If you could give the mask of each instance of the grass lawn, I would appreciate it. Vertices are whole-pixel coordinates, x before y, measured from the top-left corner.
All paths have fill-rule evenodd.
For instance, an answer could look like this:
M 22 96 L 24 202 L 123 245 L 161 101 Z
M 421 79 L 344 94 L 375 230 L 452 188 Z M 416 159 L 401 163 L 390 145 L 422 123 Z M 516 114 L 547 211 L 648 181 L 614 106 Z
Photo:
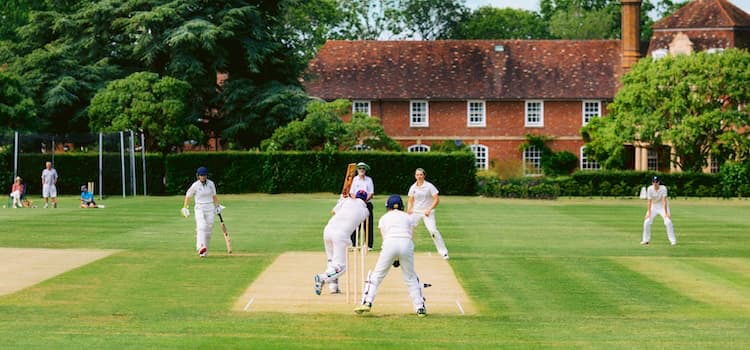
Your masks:
M 750 349 L 750 200 L 674 199 L 671 203 L 678 245 L 670 247 L 660 217 L 654 221 L 651 246 L 639 246 L 646 202 L 636 199 L 560 199 L 556 201 L 503 200 L 472 197 L 443 197 L 436 216 L 451 256 L 450 265 L 480 311 L 476 316 L 431 315 L 422 320 L 411 314 L 367 317 L 326 314 L 291 314 L 230 311 L 232 304 L 273 259 L 284 251 L 322 251 L 322 231 L 335 200 L 335 194 L 273 195 L 220 195 L 227 208 L 224 215 L 233 238 L 235 256 L 226 257 L 217 220 L 209 259 L 199 259 L 194 252 L 194 220 L 180 217 L 181 197 L 108 198 L 105 209 L 77 209 L 77 198 L 63 197 L 59 209 L 0 209 L 0 247 L 122 249 L 117 253 L 10 295 L 0 296 L 0 349 L 238 349 L 436 348 L 447 349 Z M 418 251 L 435 251 L 423 225 L 419 225 L 416 242 Z M 385 196 L 376 198 L 376 220 L 382 215 Z

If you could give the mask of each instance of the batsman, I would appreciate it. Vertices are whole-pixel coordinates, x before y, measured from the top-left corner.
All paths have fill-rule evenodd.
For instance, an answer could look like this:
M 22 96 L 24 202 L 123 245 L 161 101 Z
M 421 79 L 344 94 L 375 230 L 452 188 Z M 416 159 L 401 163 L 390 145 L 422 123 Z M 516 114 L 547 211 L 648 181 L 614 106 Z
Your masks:
M 333 216 L 329 220 L 324 229 L 324 242 L 327 259 L 327 267 L 325 272 L 314 275 L 315 289 L 315 294 L 320 295 L 324 284 L 329 283 L 329 290 L 334 294 L 339 292 L 337 283 L 339 277 L 346 269 L 346 256 L 348 247 L 351 245 L 350 234 L 358 225 L 368 217 L 369 213 L 365 201 L 368 196 L 366 191 L 361 190 L 356 193 L 355 198 L 347 197 L 341 197 L 332 211 Z
M 215 215 L 221 214 L 222 209 L 219 200 L 214 182 L 208 179 L 208 168 L 201 166 L 196 171 L 197 180 L 187 190 L 181 212 L 183 216 L 188 217 L 190 213 L 188 206 L 191 197 L 195 197 L 195 201 L 194 212 L 196 224 L 196 247 L 199 257 L 206 257 L 213 229 Z

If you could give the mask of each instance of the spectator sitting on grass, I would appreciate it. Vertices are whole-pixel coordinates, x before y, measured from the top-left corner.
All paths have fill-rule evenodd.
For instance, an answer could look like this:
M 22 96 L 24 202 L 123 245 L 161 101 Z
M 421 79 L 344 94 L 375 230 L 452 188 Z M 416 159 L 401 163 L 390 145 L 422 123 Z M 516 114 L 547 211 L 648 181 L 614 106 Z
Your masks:
M 81 186 L 81 205 L 80 203 L 81 208 L 96 208 L 97 206 L 94 200 L 94 196 L 92 192 L 89 192 L 87 187 L 84 185 L 85 186 Z

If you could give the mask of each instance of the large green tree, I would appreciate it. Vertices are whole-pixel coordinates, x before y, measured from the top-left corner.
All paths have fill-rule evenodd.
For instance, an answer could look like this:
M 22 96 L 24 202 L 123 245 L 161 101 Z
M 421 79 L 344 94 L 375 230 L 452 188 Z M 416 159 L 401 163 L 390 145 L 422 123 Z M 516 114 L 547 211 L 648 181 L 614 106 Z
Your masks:
M 340 99 L 333 102 L 311 101 L 307 107 L 305 119 L 293 121 L 287 125 L 276 130 L 270 138 L 262 142 L 262 149 L 274 151 L 279 150 L 333 150 L 357 148 L 362 149 L 401 150 L 400 145 L 385 134 L 379 119 L 356 112 L 349 123 L 343 121 L 342 116 L 348 114 L 351 109 L 351 101 Z
M 702 52 L 686 56 L 666 57 L 658 60 L 644 59 L 638 63 L 624 76 L 622 88 L 618 91 L 606 117 L 594 119 L 581 131 L 587 143 L 587 153 L 609 168 L 618 168 L 624 165 L 623 144 L 635 142 L 644 142 L 656 147 L 667 145 L 672 147 L 675 158 L 671 160 L 687 171 L 700 171 L 707 163 L 707 159 L 745 161 L 750 153 L 750 54 L 742 50 L 731 49 L 722 53 L 712 54 Z
M 25 87 L 19 79 L 7 73 L 0 69 L 0 132 L 7 130 L 28 130 L 32 129 L 34 124 L 35 110 L 32 100 Z
M 402 24 L 403 32 L 403 36 L 407 38 L 416 38 L 424 40 L 432 40 L 449 36 L 448 32 L 467 17 L 470 11 L 463 5 L 463 0 L 402 0 L 401 5 L 398 9 L 397 18 Z
M 538 13 L 525 10 L 509 8 L 497 8 L 489 6 L 483 6 L 473 12 L 460 22 L 456 23 L 455 27 L 444 34 L 450 35 L 444 39 L 545 39 L 549 38 L 549 33 L 547 25 Z
M 88 112 L 90 116 L 90 125 L 92 130 L 113 132 L 129 130 L 138 130 L 144 132 L 150 149 L 156 149 L 164 153 L 168 152 L 175 146 L 181 145 L 184 140 L 197 138 L 200 133 L 198 129 L 190 120 L 190 108 L 187 103 L 191 86 L 183 81 L 170 77 L 159 77 L 157 73 L 145 72 L 137 72 L 123 79 L 112 81 L 92 99 Z
M 550 31 L 554 37 L 564 39 L 615 39 L 621 37 L 621 13 L 622 5 L 620 0 L 541 0 L 539 12 L 545 22 L 549 23 Z M 640 18 L 641 36 L 641 41 L 649 41 L 651 36 L 653 20 L 649 14 L 654 8 L 652 1 L 644 0 L 641 4 Z

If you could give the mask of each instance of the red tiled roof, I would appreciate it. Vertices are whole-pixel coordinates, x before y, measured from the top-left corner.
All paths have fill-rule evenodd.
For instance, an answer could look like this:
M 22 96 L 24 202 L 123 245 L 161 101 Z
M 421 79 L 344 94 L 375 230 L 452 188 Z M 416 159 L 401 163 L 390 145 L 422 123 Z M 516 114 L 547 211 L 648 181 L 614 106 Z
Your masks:
M 693 0 L 671 15 L 655 23 L 652 27 L 654 31 L 666 29 L 699 28 L 742 27 L 750 27 L 750 15 L 726 0 Z
M 444 41 L 328 41 L 310 63 L 303 83 L 310 95 L 329 100 L 337 98 L 398 100 L 411 99 L 485 99 L 489 100 L 520 99 L 613 99 L 621 71 L 621 43 L 617 40 L 448 40 Z

